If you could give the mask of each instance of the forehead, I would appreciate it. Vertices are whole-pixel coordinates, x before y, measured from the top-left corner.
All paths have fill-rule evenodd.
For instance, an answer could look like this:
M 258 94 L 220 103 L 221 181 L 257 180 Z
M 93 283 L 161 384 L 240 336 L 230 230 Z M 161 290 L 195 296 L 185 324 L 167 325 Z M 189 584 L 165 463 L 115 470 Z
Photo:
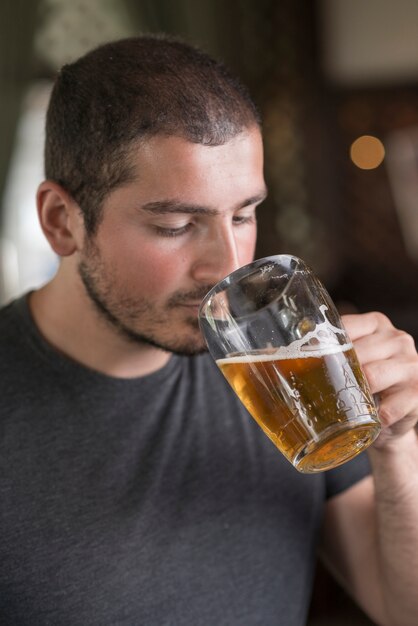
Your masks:
M 196 193 L 214 193 L 214 185 L 221 194 L 234 188 L 237 193 L 247 193 L 255 188 L 264 188 L 263 167 L 263 148 L 260 130 L 255 127 L 240 133 L 220 146 L 210 146 L 193 143 L 181 137 L 157 135 L 142 143 L 133 151 L 130 161 L 132 167 L 134 181 L 143 195 L 160 195 L 165 193 L 172 197 Z

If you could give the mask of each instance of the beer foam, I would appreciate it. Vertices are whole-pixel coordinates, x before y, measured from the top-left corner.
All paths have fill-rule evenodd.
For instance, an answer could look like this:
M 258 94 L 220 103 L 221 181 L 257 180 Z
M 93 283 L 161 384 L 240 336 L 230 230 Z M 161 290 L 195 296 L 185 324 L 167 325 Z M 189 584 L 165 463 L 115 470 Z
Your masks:
M 282 360 L 308 358 L 318 358 L 347 351 L 353 347 L 351 343 L 341 345 L 337 345 L 321 346 L 321 348 L 306 350 L 292 350 L 291 346 L 278 348 L 274 350 L 270 348 L 266 348 L 266 352 L 262 353 L 258 352 L 243 354 L 236 354 L 215 360 L 218 365 L 236 363 L 243 363 L 266 362 L 278 360 Z
M 318 358 L 329 355 L 350 350 L 353 346 L 351 342 L 347 341 L 347 337 L 344 330 L 335 326 L 327 319 L 326 312 L 329 308 L 321 304 L 320 309 L 325 321 L 316 325 L 314 329 L 309 331 L 302 337 L 294 341 L 287 346 L 282 346 L 277 348 L 269 347 L 245 354 L 232 354 L 225 358 L 216 361 L 219 366 L 225 363 L 244 363 L 290 359 L 310 358 L 314 357 Z M 341 344 L 338 339 L 339 334 L 346 342 Z

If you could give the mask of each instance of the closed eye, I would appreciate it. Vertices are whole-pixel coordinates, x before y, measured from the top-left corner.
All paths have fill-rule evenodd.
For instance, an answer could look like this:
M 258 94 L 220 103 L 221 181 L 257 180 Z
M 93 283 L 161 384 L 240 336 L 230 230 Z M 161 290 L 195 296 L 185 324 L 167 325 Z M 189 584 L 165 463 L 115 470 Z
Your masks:
M 251 212 L 247 212 L 242 214 L 237 214 L 233 216 L 233 223 L 238 226 L 248 224 L 253 224 L 256 222 L 256 218 L 255 207 Z
M 239 225 L 250 224 L 254 223 L 256 219 L 255 215 L 251 215 L 253 216 L 234 216 L 233 221 L 235 225 Z
M 179 227 L 170 227 L 154 226 L 154 229 L 157 234 L 164 237 L 174 237 L 179 236 L 188 232 L 192 228 L 193 224 L 189 222 L 183 226 Z

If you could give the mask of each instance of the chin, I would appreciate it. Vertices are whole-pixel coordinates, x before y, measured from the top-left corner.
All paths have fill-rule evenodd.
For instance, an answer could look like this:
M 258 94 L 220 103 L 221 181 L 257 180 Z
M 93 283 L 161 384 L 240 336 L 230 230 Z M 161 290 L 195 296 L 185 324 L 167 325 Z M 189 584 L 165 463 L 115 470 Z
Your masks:
M 198 338 L 187 337 L 183 339 L 179 339 L 176 343 L 172 344 L 169 351 L 179 355 L 188 356 L 193 356 L 201 354 L 208 352 L 207 346 L 200 333 Z
M 136 336 L 143 343 L 147 343 L 167 352 L 182 356 L 194 356 L 208 352 L 208 348 L 200 330 L 197 320 L 193 319 L 184 324 L 179 325 L 173 324 L 173 329 L 169 336 L 165 336 L 156 332 L 144 334 L 137 334 Z

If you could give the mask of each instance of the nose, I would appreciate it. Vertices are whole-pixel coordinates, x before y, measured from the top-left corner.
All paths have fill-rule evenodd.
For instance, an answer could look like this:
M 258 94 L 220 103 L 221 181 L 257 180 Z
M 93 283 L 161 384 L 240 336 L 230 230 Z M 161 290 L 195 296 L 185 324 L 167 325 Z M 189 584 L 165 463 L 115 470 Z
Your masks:
M 217 282 L 236 269 L 240 266 L 240 258 L 239 249 L 233 224 L 228 224 L 222 223 L 215 226 L 201 238 L 198 247 L 196 258 L 192 268 L 192 275 L 194 280 L 201 283 L 210 284 Z

